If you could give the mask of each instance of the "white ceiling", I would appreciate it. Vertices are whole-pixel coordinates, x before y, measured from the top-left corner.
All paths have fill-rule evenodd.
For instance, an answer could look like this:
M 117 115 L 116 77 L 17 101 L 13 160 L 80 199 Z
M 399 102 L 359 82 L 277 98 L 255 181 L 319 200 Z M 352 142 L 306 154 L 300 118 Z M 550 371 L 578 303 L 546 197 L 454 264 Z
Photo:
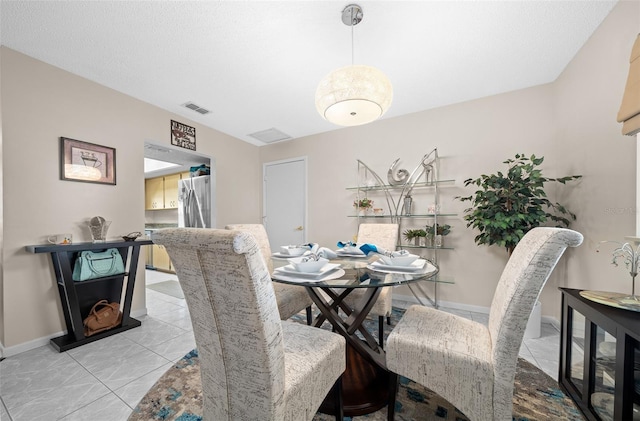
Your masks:
M 264 145 L 247 134 L 274 128 L 296 138 L 340 128 L 322 119 L 314 107 L 314 95 L 318 82 L 333 69 L 351 64 L 351 28 L 341 22 L 341 13 L 348 1 L 13 1 L 1 0 L 0 41 L 3 45 L 252 144 Z M 618 1 L 575 0 L 467 1 L 358 1 L 365 19 L 354 28 L 355 63 L 376 66 L 388 75 L 394 87 L 394 100 L 383 119 L 554 81 Z M 180 105 L 190 101 L 212 112 L 203 116 Z

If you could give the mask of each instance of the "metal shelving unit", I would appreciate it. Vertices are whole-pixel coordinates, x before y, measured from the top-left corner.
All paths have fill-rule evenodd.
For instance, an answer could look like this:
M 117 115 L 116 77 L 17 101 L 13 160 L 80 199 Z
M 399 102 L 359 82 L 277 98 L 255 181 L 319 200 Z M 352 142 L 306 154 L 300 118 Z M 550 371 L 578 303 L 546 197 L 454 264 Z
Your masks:
M 369 193 L 382 193 L 382 199 L 386 205 L 386 211 L 384 215 L 360 215 L 359 212 L 350 216 L 358 219 L 358 225 L 361 219 L 371 219 L 376 220 L 385 219 L 398 224 L 399 228 L 397 249 L 410 249 L 429 253 L 428 259 L 438 266 L 438 255 L 441 250 L 453 250 L 453 247 L 422 246 L 407 244 L 403 244 L 402 237 L 403 227 L 407 220 L 424 219 L 431 220 L 436 227 L 440 218 L 457 216 L 457 214 L 439 212 L 439 201 L 440 187 L 444 185 L 451 185 L 456 181 L 451 179 L 439 180 L 439 158 L 437 148 L 433 150 L 423 156 L 419 163 L 411 173 L 405 170 L 400 170 L 394 175 L 394 169 L 397 159 L 389 168 L 386 182 L 373 170 L 361 160 L 357 160 L 358 166 L 358 186 L 346 188 L 355 192 L 357 201 L 368 197 Z M 409 285 L 410 291 L 422 306 L 428 303 L 438 308 L 438 283 L 454 283 L 451 278 L 442 278 L 439 273 L 433 280 L 429 281 L 433 286 L 433 298 L 425 289 L 425 285 L 418 283 Z M 410 209 L 405 209 L 408 197 L 413 201 L 413 194 L 423 190 L 433 198 L 433 212 L 413 214 Z

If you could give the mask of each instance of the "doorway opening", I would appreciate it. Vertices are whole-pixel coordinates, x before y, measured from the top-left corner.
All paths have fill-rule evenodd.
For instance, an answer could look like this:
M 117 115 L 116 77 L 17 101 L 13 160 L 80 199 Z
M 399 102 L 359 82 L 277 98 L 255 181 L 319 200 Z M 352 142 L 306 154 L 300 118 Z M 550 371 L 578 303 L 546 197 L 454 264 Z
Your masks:
M 215 227 L 215 160 L 209 156 L 183 149 L 151 142 L 144 141 L 145 185 L 145 234 L 149 237 L 154 230 L 178 226 L 206 228 Z M 162 247 L 154 245 L 147 248 L 145 263 L 147 269 L 171 274 L 175 273 L 167 253 Z

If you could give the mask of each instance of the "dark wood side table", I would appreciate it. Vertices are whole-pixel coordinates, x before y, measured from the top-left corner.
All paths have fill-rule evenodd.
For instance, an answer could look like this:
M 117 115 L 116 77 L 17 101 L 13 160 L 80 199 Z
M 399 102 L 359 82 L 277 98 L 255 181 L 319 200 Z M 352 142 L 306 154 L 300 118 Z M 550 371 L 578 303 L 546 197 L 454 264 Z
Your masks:
M 581 296 L 578 289 L 560 288 L 562 296 L 561 337 L 559 368 L 559 382 L 564 391 L 573 399 L 586 418 L 591 421 L 617 420 L 628 421 L 640 418 L 640 313 L 597 303 Z
M 33 245 L 24 247 L 28 253 L 49 253 L 50 252 L 68 334 L 51 339 L 51 343 L 57 350 L 61 352 L 140 326 L 140 321 L 130 317 L 131 304 L 137 270 L 140 246 L 154 244 L 149 240 L 138 240 L 134 241 L 109 241 L 102 243 L 76 243 L 68 245 Z M 103 251 L 109 248 L 116 248 L 122 256 L 126 272 L 122 274 L 75 283 L 72 279 L 73 268 L 77 257 L 80 252 L 88 250 L 95 251 Z M 120 326 L 111 329 L 88 337 L 84 335 L 83 321 L 89 313 L 93 305 L 101 299 L 106 299 L 110 302 L 119 302 L 122 315 L 122 322 Z M 122 288 L 125 287 L 125 294 L 121 303 Z

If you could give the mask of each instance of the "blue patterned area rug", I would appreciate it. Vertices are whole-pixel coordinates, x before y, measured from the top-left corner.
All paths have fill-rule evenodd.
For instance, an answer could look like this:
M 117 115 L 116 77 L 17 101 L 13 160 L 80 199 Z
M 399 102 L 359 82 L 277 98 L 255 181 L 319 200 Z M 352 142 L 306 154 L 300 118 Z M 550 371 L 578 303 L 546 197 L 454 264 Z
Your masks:
M 202 399 L 197 350 L 193 350 L 180 360 L 161 377 L 133 411 L 129 421 L 167 420 L 184 421 L 201 421 Z M 515 382 L 513 421 L 540 421 L 553 420 L 582 421 L 583 417 L 570 399 L 559 388 L 557 382 L 536 367 L 525 360 L 519 358 Z M 469 421 L 455 407 L 433 392 L 406 378 L 401 378 L 396 405 L 396 421 Z M 374 413 L 353 418 L 345 417 L 347 421 L 352 420 L 381 421 L 386 420 L 388 410 L 384 408 Z M 391 327 L 385 324 L 385 336 L 391 329 L 403 314 L 402 310 L 394 308 Z M 317 421 L 334 421 L 335 417 L 318 413 L 312 420 Z M 374 333 L 377 328 L 377 320 L 367 320 L 368 328 Z M 302 313 L 293 319 L 303 323 L 306 316 Z

